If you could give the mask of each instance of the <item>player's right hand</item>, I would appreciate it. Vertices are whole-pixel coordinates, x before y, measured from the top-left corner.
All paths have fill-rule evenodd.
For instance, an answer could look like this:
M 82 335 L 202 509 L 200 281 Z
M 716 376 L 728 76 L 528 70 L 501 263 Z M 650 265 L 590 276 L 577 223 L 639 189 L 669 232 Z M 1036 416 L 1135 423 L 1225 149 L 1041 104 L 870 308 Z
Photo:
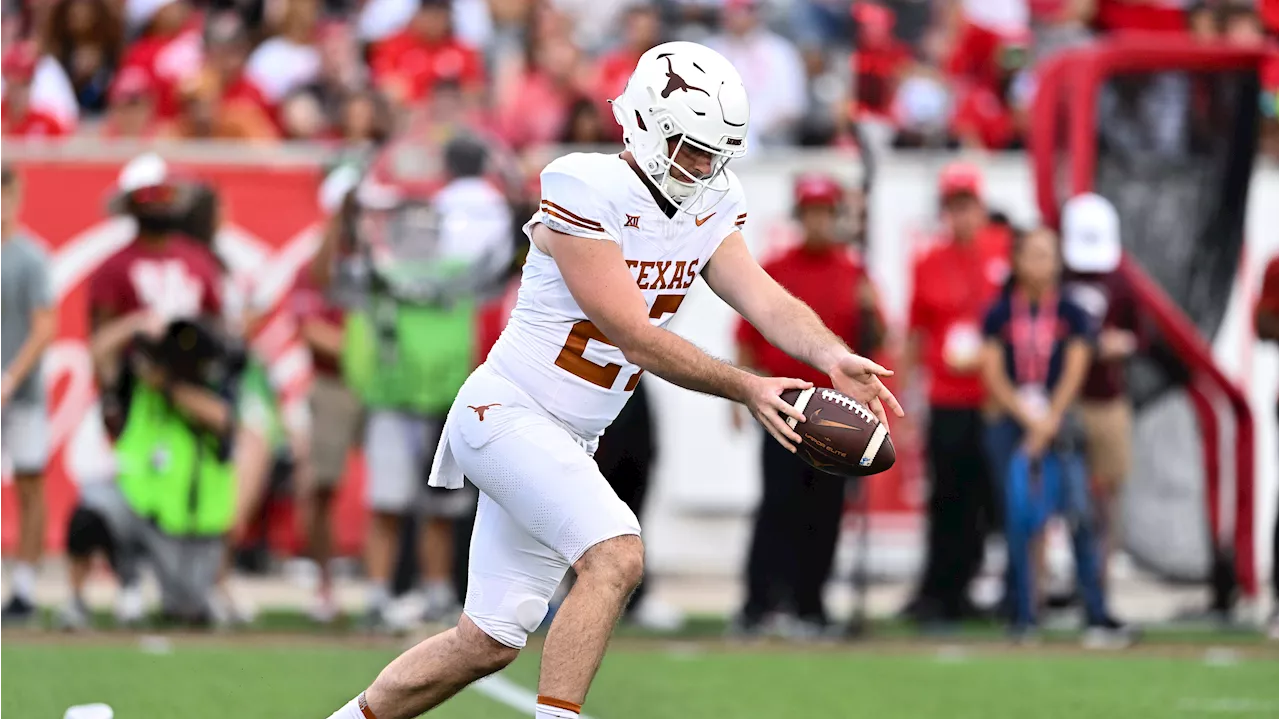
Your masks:
M 784 391 L 791 389 L 803 390 L 813 387 L 812 383 L 794 378 L 762 377 L 752 375 L 747 379 L 742 403 L 750 410 L 752 414 L 777 441 L 789 451 L 794 453 L 802 438 L 787 423 L 787 418 L 794 418 L 799 422 L 805 422 L 804 413 L 780 398 Z

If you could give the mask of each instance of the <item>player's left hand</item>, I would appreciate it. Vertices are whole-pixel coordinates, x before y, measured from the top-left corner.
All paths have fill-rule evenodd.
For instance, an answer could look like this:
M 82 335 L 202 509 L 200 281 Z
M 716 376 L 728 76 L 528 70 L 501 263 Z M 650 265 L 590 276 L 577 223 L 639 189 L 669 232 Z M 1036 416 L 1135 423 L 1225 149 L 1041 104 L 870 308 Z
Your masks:
M 893 372 L 862 356 L 849 352 L 841 357 L 829 375 L 834 389 L 868 406 L 882 423 L 887 426 L 886 406 L 898 417 L 904 416 L 904 411 L 895 396 L 883 383 L 881 378 L 893 376 Z

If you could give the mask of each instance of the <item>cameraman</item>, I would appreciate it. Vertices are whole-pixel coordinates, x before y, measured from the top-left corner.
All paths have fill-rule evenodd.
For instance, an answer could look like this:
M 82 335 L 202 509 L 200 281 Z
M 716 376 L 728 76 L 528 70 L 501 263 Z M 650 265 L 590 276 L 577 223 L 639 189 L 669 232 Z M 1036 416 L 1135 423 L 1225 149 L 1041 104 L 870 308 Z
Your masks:
M 235 476 L 229 459 L 235 412 L 231 394 L 242 362 L 217 333 L 203 323 L 181 320 L 171 323 L 158 341 L 136 338 L 116 390 L 123 410 L 123 429 L 116 443 L 119 486 L 131 509 L 141 521 L 138 538 L 147 559 L 151 562 L 160 582 L 164 615 L 178 620 L 201 622 L 211 620 L 208 598 L 221 570 L 225 534 L 230 527 L 234 510 Z
M 118 209 L 138 223 L 136 239 L 109 259 L 90 279 L 90 350 L 102 397 L 104 421 L 117 442 L 118 484 L 83 496 L 68 525 L 68 543 L 73 599 L 60 618 L 69 628 L 84 625 L 85 614 L 80 595 L 92 553 L 103 550 L 121 575 L 121 605 L 141 605 L 132 559 L 135 549 L 141 548 L 160 574 L 166 610 L 193 619 L 204 613 L 203 597 L 195 597 L 208 561 L 222 556 L 203 539 L 225 532 L 219 508 L 233 491 L 223 483 L 227 429 L 231 423 L 225 402 L 236 363 L 214 331 L 221 308 L 221 270 L 209 247 L 173 232 L 184 210 L 180 187 L 171 182 L 165 162 L 151 153 L 126 164 L 119 179 Z M 184 547 L 176 538 L 196 538 Z

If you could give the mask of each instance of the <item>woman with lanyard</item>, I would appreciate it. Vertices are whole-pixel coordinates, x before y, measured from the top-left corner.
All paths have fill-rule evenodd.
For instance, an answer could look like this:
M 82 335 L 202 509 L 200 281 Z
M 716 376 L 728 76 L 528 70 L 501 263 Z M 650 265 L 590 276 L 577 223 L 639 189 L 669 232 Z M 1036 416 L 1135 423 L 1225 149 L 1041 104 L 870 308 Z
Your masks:
M 1085 605 L 1087 623 L 1086 644 L 1100 647 L 1129 643 L 1129 631 L 1108 614 L 1100 580 L 1099 556 L 1087 476 L 1080 450 L 1080 435 L 1070 414 L 1081 389 L 1090 364 L 1092 338 L 1086 313 L 1059 292 L 1060 260 L 1056 234 L 1047 229 L 1037 229 L 1016 242 L 1013 254 L 1013 275 L 1007 289 L 988 312 L 984 321 L 983 378 L 999 414 L 988 426 L 986 441 L 991 467 L 1004 492 L 1009 556 L 1008 589 L 1015 635 L 1024 636 L 1034 628 L 1035 587 L 1031 545 L 1052 515 L 1063 515 L 1071 528 L 1078 578 Z

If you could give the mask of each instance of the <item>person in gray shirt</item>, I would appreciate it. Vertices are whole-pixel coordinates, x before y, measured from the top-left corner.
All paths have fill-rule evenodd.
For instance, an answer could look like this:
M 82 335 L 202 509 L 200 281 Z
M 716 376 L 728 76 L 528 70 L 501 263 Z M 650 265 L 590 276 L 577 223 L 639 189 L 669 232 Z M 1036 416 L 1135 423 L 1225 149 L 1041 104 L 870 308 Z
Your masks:
M 36 244 L 16 232 L 21 189 L 16 174 L 6 164 L 2 171 L 2 223 L 0 227 L 0 335 L 4 374 L 0 386 L 0 443 L 6 463 L 12 467 L 19 503 L 21 522 L 17 559 L 12 572 L 13 596 L 1 611 L 4 624 L 28 621 L 35 617 L 34 584 L 44 536 L 45 512 L 43 497 L 43 475 L 48 454 L 47 412 L 41 376 L 41 360 L 57 329 L 57 311 L 47 256 Z

